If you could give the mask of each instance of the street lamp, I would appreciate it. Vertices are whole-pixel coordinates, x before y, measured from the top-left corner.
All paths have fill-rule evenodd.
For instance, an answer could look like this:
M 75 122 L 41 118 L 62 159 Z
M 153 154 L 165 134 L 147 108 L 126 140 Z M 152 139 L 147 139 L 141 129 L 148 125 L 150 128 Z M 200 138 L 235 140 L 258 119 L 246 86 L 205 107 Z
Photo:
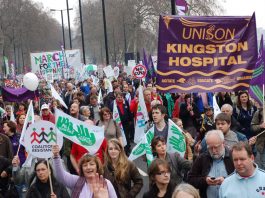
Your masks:
M 171 13 L 172 15 L 176 15 L 176 6 L 175 8 L 176 1 L 175 0 L 171 0 Z
M 61 13 L 62 28 L 63 38 L 63 44 L 65 50 L 65 38 L 64 27 L 63 12 L 64 11 L 69 10 L 73 10 L 73 8 L 69 8 L 71 9 L 50 9 L 50 11 L 60 11 Z
M 106 64 L 109 65 L 109 61 L 108 46 L 107 31 L 106 21 L 105 8 L 105 0 L 102 0 L 102 6 L 103 18 L 104 34 L 105 45 L 106 59 Z

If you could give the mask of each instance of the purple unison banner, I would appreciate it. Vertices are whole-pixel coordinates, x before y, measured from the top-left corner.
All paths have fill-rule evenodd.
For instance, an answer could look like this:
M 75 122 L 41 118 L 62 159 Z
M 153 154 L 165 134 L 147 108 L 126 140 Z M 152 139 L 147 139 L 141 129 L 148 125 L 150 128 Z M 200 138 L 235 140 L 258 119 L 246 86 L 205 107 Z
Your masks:
M 187 93 L 192 92 L 210 92 L 231 91 L 244 90 L 248 89 L 257 58 L 257 43 L 255 14 L 251 17 L 190 17 L 168 16 L 160 16 L 159 27 L 158 57 L 157 72 L 157 88 L 159 92 L 183 92 Z

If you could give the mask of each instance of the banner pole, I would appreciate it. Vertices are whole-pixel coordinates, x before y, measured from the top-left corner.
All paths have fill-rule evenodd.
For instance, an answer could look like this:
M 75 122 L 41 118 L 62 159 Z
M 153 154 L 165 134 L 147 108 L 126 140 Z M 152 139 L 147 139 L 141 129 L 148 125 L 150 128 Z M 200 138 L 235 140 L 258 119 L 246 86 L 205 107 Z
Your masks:
M 17 150 L 16 156 L 18 156 L 19 151 L 21 146 L 21 144 L 20 142 Z
M 262 106 L 263 112 L 262 110 L 263 116 L 263 123 L 265 123 L 265 115 L 264 102 L 264 90 L 265 92 L 264 88 L 264 84 L 263 82 L 262 89 Z
M 47 164 L 49 173 L 49 180 L 51 192 L 51 194 L 55 193 L 53 191 L 52 181 L 51 178 L 51 174 L 50 167 L 48 159 L 45 160 L 47 160 Z

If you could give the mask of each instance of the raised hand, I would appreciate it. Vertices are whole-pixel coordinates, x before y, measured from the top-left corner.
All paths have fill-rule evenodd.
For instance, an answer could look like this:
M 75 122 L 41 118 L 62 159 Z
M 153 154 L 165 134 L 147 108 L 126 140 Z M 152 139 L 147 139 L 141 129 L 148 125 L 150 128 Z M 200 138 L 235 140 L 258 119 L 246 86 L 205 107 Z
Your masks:
M 14 158 L 12 159 L 12 163 L 13 167 L 18 167 L 20 165 L 20 161 L 18 155 L 14 156 Z
M 59 151 L 60 153 L 60 149 L 58 145 L 53 145 L 52 148 L 52 152 L 54 156 L 55 157 L 59 157 L 60 156 Z
M 93 176 L 91 185 L 93 193 L 93 197 L 96 198 L 108 198 L 109 196 L 107 185 L 107 183 L 101 174 L 100 177 L 97 172 L 95 176 Z

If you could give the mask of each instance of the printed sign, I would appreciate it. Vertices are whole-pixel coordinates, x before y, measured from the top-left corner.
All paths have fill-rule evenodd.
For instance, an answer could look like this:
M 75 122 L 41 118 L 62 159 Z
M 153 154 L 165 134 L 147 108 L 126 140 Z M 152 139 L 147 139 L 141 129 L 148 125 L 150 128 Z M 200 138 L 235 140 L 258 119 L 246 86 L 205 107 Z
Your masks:
M 24 144 L 28 152 L 34 156 L 40 158 L 47 158 L 45 159 L 52 157 L 52 145 L 58 144 L 61 149 L 63 142 L 63 137 L 57 134 L 56 133 L 54 124 L 48 121 L 46 121 L 42 120 L 30 125 L 26 131 L 25 133 L 24 140 L 25 144 Z
M 202 92 L 227 92 L 248 89 L 257 58 L 257 41 L 255 15 L 251 17 L 215 17 L 198 17 L 160 16 L 159 29 L 158 59 L 157 68 L 157 88 L 159 92 L 177 92 L 181 93 Z
M 31 63 L 32 71 L 34 74 L 35 72 L 38 77 L 43 78 L 49 80 L 55 80 L 60 79 L 62 78 L 62 74 L 66 77 L 70 77 L 74 78 L 75 77 L 75 73 L 77 70 L 81 70 L 82 63 L 81 65 L 81 63 L 80 50 L 67 50 L 66 49 L 65 54 L 61 51 L 44 52 L 36 53 L 32 53 L 30 54 L 31 58 Z
M 143 65 L 139 64 L 137 65 L 133 68 L 133 69 L 132 73 L 134 77 L 138 79 L 142 79 L 146 76 L 147 72 L 146 67 Z

